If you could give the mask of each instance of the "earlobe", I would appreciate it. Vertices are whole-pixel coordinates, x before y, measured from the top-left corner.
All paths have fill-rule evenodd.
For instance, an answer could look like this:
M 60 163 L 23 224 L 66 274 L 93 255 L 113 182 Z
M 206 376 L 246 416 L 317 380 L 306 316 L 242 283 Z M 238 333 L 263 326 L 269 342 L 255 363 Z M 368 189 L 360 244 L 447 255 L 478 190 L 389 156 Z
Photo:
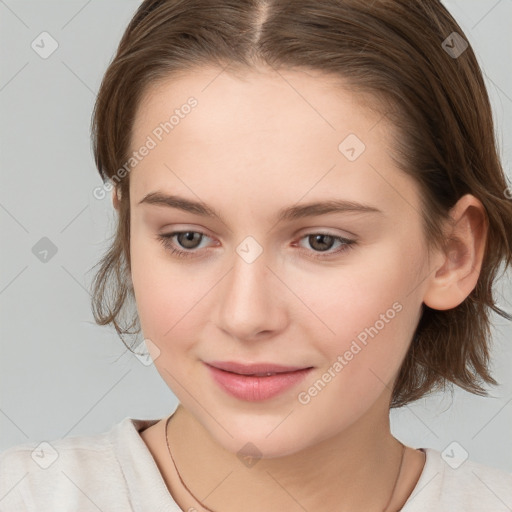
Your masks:
M 445 251 L 437 260 L 437 267 L 433 269 L 431 278 L 423 300 L 426 305 L 433 309 L 446 310 L 454 308 L 464 301 L 477 284 L 484 256 L 488 230 L 488 221 L 484 206 L 476 197 L 468 194 L 460 199 L 450 212 L 453 223 L 448 231 Z

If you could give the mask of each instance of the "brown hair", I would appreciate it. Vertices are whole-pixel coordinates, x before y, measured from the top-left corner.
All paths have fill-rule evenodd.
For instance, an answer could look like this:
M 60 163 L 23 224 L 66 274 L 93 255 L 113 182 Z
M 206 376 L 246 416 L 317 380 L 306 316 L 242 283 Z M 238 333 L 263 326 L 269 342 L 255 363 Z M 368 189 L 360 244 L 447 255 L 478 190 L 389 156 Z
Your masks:
M 118 169 L 129 159 L 131 130 L 136 111 L 147 87 L 171 76 L 206 65 L 231 66 L 248 70 L 260 63 L 270 66 L 320 71 L 340 78 L 357 94 L 369 94 L 398 131 L 392 149 L 397 166 L 416 180 L 421 189 L 423 222 L 428 247 L 444 247 L 441 225 L 448 217 L 450 208 L 466 193 L 474 194 L 485 207 L 489 228 L 483 264 L 477 286 L 458 307 L 441 312 L 423 305 L 423 313 L 393 389 L 391 407 L 399 407 L 451 382 L 474 394 L 487 395 L 483 383 L 497 385 L 490 372 L 490 309 L 510 320 L 511 316 L 496 306 L 492 290 L 501 262 L 506 270 L 512 259 L 512 203 L 497 148 L 490 102 L 479 65 L 470 44 L 459 56 L 449 49 L 464 49 L 465 34 L 440 1 L 436 0 L 155 0 L 143 1 L 129 24 L 102 81 L 92 119 L 93 152 L 99 173 L 107 185 L 117 185 L 121 193 L 116 234 L 95 275 L 92 305 L 95 319 L 99 325 L 113 324 L 119 336 L 141 332 L 136 313 L 123 321 L 122 314 L 127 303 L 134 299 L 130 276 L 129 238 L 130 234 L 129 179 L 119 179 Z

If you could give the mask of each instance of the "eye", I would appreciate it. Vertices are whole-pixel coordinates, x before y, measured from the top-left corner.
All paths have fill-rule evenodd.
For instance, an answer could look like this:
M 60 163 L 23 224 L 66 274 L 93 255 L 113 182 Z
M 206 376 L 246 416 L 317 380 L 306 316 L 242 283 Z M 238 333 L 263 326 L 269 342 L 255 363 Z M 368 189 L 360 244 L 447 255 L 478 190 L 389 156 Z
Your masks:
M 211 238 L 202 232 L 190 231 L 179 231 L 166 234 L 158 234 L 157 238 L 170 253 L 180 258 L 195 257 L 201 241 L 205 238 Z M 311 253 L 317 253 L 310 256 L 310 257 L 318 259 L 326 258 L 343 253 L 351 249 L 352 245 L 356 244 L 356 241 L 327 233 L 311 233 L 302 237 L 300 240 L 307 239 L 308 243 L 313 249 L 313 251 L 305 251 Z M 330 251 L 336 241 L 340 244 L 336 250 Z M 176 242 L 172 239 L 176 238 Z
M 168 234 L 161 234 L 157 235 L 157 238 L 164 246 L 168 250 L 173 254 L 179 257 L 193 257 L 194 255 L 193 249 L 197 249 L 198 245 L 203 239 L 204 237 L 209 238 L 203 232 L 189 231 L 181 231 L 177 232 L 173 232 Z M 179 245 L 178 249 L 172 239 L 176 236 Z M 179 249 L 180 246 L 188 250 Z
M 330 257 L 343 253 L 351 249 L 356 242 L 355 240 L 347 239 L 343 237 L 334 235 L 327 233 L 310 233 L 301 238 L 300 240 L 307 240 L 307 242 L 313 249 L 313 253 L 312 257 L 319 259 Z M 340 244 L 336 250 L 328 252 L 336 242 Z M 325 255 L 321 253 L 326 253 Z

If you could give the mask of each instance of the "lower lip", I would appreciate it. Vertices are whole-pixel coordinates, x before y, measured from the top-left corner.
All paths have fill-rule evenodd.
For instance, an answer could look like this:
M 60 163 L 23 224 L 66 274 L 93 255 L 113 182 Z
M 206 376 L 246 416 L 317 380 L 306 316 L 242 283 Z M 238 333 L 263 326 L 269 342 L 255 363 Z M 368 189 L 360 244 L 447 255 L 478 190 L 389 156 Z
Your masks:
M 313 368 L 309 368 L 292 372 L 286 372 L 264 377 L 250 376 L 242 375 L 218 369 L 209 365 L 206 365 L 210 371 L 213 378 L 220 387 L 229 394 L 239 399 L 252 402 L 267 400 L 282 393 L 302 381 Z

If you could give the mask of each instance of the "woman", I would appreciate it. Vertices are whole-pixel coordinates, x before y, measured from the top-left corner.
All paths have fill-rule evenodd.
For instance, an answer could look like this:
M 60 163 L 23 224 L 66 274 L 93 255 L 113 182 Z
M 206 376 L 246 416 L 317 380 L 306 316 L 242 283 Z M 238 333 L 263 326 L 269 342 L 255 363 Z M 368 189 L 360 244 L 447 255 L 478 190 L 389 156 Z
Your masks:
M 83 510 L 342 511 L 507 510 L 512 504 L 512 475 L 467 460 L 459 443 L 444 454 L 430 448 L 415 449 L 400 442 L 390 432 L 389 411 L 452 383 L 474 393 L 485 394 L 484 384 L 497 384 L 489 372 L 489 309 L 512 319 L 494 303 L 492 288 L 499 264 L 510 265 L 512 250 L 512 203 L 495 145 L 491 109 L 479 65 L 459 26 L 439 1 L 260 1 L 148 0 L 142 3 L 128 26 L 100 87 L 93 119 L 93 140 L 97 166 L 119 216 L 116 238 L 101 263 L 95 282 L 93 307 L 98 324 L 113 324 L 121 337 L 139 327 L 156 368 L 180 402 L 164 419 L 147 420 L 126 419 L 101 435 L 57 440 L 35 449 L 32 443 L 3 453 L 1 481 L 6 510 Z M 135 299 L 137 316 L 123 315 L 130 298 Z M 33 469 L 35 459 L 54 460 L 41 472 Z

